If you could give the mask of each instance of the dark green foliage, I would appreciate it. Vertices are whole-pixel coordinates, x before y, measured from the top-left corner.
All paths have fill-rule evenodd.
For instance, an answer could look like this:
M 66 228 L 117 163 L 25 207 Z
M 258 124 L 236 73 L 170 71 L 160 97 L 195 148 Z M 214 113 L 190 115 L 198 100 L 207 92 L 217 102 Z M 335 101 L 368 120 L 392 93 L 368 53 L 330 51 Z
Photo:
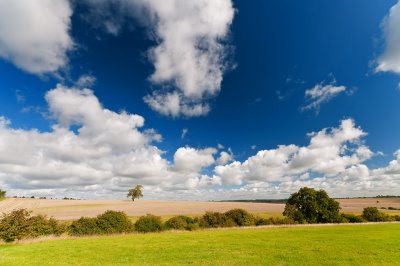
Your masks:
M 174 229 L 175 230 L 189 230 L 189 231 L 198 229 L 199 226 L 197 222 L 192 218 L 187 216 L 181 215 L 177 216 L 175 216 L 171 218 L 165 222 L 165 228 L 168 230 Z
M 393 215 L 393 220 L 396 221 L 400 221 L 400 215 L 395 215 L 394 217 Z
M 162 222 L 161 217 L 148 214 L 149 215 L 143 216 L 142 216 L 136 221 L 135 225 L 135 229 L 136 231 L 145 233 L 152 232 L 157 232 L 162 231 L 163 227 L 163 223 Z
M 297 192 L 292 194 L 287 201 L 283 215 L 286 216 L 296 222 L 301 223 L 337 223 L 342 221 L 342 217 L 341 217 L 339 212 L 340 208 L 339 203 L 329 197 L 327 193 L 323 190 L 318 191 L 312 188 L 303 187 Z
M 10 242 L 24 238 L 29 237 L 29 225 L 28 220 L 30 216 L 30 212 L 25 209 L 21 209 L 10 212 L 10 214 L 4 214 L 0 223 L 0 238 L 6 242 Z
M 104 213 L 99 215 L 95 218 L 81 217 L 80 219 L 73 221 L 68 230 L 69 234 L 78 236 L 83 235 L 108 234 L 133 232 L 133 225 L 126 214 L 122 212 L 108 210 Z
M 225 212 L 225 215 L 228 220 L 230 219 L 231 220 L 238 226 L 251 226 L 255 225 L 255 219 L 253 215 L 249 213 L 245 210 L 241 209 L 232 209 L 232 210 Z
M 68 231 L 70 235 L 80 236 L 85 235 L 92 235 L 99 234 L 101 233 L 99 228 L 97 224 L 97 218 L 81 217 L 80 219 L 73 221 L 71 225 L 69 227 Z
M 275 217 L 271 217 L 269 218 L 256 218 L 255 223 L 257 226 L 266 225 L 281 225 L 290 224 L 294 224 L 294 221 L 289 218 L 285 217 L 283 218 Z
M 0 189 L 0 200 L 5 198 L 6 196 L 6 191 Z
M 356 215 L 352 214 L 346 214 L 342 213 L 341 215 L 343 219 L 343 222 L 354 223 L 362 223 L 367 221 L 361 216 Z
M 42 215 L 31 216 L 29 211 L 22 209 L 18 209 L 20 210 L 15 210 L 8 214 L 4 214 L 2 219 L 0 223 L 0 239 L 9 242 L 26 238 L 34 238 L 39 236 L 50 235 L 58 235 L 62 234 L 65 230 L 65 226 L 61 224 L 56 220 L 52 218 L 48 219 Z
M 48 225 L 53 229 L 52 234 L 59 236 L 66 232 L 68 227 L 67 224 L 64 223 L 57 220 L 53 218 L 50 218 L 48 221 Z
M 388 210 L 400 210 L 400 208 L 390 207 L 388 207 Z
M 216 212 L 206 212 L 204 215 L 199 218 L 199 226 L 203 228 L 209 228 L 228 227 L 232 227 L 237 226 L 235 222 L 231 219 L 227 217 L 224 213 Z
M 263 218 L 257 217 L 255 222 L 256 224 L 256 226 L 267 225 L 272 225 L 271 221 L 269 221 L 271 220 L 267 218 Z
M 104 234 L 123 233 L 129 232 L 133 231 L 133 224 L 125 213 L 123 212 L 113 211 L 109 210 L 104 213 L 98 216 L 97 217 L 97 225 L 99 228 L 100 233 Z
M 31 237 L 37 237 L 43 235 L 49 235 L 53 234 L 54 230 L 53 226 L 49 222 L 49 221 L 45 216 L 41 215 L 37 215 L 29 218 L 28 221 L 30 228 L 29 232 Z
M 363 213 L 362 215 L 364 219 L 370 222 L 380 222 L 393 220 L 390 217 L 382 212 L 381 212 L 375 207 L 366 207 L 365 209 L 364 207 Z
M 135 187 L 128 190 L 128 192 L 127 197 L 132 199 L 133 202 L 136 199 L 140 199 L 138 198 L 143 197 L 143 193 L 142 192 L 143 186 L 141 185 L 136 185 Z

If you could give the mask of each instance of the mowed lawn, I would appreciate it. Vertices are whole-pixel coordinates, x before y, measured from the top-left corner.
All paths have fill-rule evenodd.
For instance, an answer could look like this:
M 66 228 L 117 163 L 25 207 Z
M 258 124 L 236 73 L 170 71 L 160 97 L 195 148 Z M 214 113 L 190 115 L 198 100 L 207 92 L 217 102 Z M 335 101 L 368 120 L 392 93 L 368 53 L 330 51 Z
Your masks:
M 129 235 L 55 240 L 33 243 L 0 245 L 0 265 L 247 265 L 380 265 L 400 265 L 400 224 L 382 224 L 380 225 L 367 225 L 304 227 L 213 230 L 190 232 L 169 232 L 149 234 L 135 234 Z

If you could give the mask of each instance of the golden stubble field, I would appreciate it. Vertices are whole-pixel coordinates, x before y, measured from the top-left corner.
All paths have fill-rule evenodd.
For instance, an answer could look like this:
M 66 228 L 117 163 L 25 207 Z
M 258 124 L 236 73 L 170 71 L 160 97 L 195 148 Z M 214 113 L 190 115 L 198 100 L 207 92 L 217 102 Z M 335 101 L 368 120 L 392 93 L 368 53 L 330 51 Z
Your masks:
M 253 213 L 276 215 L 280 215 L 284 208 L 284 204 L 274 203 L 256 203 L 234 202 L 212 202 L 190 201 L 163 201 L 141 200 L 133 202 L 126 200 L 73 200 L 51 199 L 27 199 L 11 198 L 4 201 L 0 201 L 0 213 L 7 213 L 14 209 L 23 208 L 33 211 L 34 214 L 42 214 L 62 220 L 70 220 L 79 218 L 83 216 L 93 217 L 107 210 L 123 211 L 130 216 L 141 216 L 149 213 L 156 215 L 164 216 L 184 214 L 187 215 L 196 215 L 204 213 L 206 211 L 218 211 L 223 212 L 235 208 L 241 208 Z M 400 198 L 383 198 L 379 199 L 373 198 L 368 198 L 364 199 L 339 199 L 340 204 L 343 212 L 356 213 L 361 213 L 364 208 L 369 206 L 381 208 L 386 208 L 391 207 L 400 208 Z M 399 213 L 400 211 L 381 210 L 390 213 Z

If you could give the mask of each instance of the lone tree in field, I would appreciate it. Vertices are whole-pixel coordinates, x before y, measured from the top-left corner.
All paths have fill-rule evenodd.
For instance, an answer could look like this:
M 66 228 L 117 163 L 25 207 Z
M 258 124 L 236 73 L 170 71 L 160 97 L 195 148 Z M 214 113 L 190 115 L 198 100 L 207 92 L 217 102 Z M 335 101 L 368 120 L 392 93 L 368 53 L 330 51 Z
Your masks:
M 136 185 L 135 187 L 128 190 L 128 192 L 127 197 L 132 199 L 133 202 L 136 199 L 140 199 L 138 198 L 143 197 L 143 193 L 142 192 L 143 186 L 141 185 Z
M 4 199 L 6 196 L 6 191 L 0 189 L 0 199 Z
M 299 223 L 334 223 L 341 222 L 341 216 L 339 212 L 340 208 L 339 203 L 333 199 L 330 198 L 327 193 L 323 190 L 318 191 L 312 188 L 304 187 L 297 192 L 292 194 L 287 201 L 283 214 L 284 215 Z

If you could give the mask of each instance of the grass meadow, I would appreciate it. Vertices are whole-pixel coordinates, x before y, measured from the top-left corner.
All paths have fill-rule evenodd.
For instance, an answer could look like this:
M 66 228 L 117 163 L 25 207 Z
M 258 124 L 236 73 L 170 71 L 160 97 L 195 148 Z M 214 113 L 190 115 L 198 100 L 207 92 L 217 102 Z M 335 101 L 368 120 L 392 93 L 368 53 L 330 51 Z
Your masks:
M 27 243 L 5 244 L 0 244 L 0 265 L 400 265 L 400 224 L 366 224 L 362 225 L 348 225 L 297 227 L 262 228 L 242 229 L 208 230 L 189 232 L 169 232 L 146 234 L 135 234 L 99 237 L 58 239 Z

